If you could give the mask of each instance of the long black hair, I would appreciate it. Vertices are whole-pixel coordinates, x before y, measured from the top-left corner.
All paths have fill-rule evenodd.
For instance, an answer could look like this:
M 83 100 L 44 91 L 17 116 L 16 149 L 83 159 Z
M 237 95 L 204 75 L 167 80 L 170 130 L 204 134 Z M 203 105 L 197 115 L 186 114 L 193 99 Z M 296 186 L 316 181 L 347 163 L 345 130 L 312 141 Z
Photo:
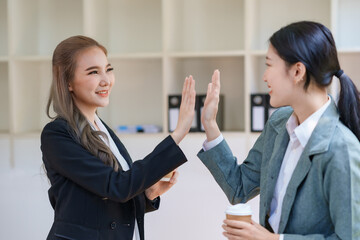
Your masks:
M 325 87 L 330 86 L 333 76 L 339 77 L 341 88 L 338 104 L 338 108 L 341 120 L 356 136 L 360 141 L 360 101 L 359 92 L 350 78 L 341 69 L 339 64 L 335 42 L 329 29 L 323 25 L 319 23 L 308 21 L 303 21 L 290 24 L 282 28 L 273 34 L 269 40 L 271 44 L 276 50 L 279 56 L 286 62 L 288 67 L 298 62 L 304 63 L 306 69 L 306 78 L 304 88 L 306 91 L 310 83 L 310 75 L 318 86 Z

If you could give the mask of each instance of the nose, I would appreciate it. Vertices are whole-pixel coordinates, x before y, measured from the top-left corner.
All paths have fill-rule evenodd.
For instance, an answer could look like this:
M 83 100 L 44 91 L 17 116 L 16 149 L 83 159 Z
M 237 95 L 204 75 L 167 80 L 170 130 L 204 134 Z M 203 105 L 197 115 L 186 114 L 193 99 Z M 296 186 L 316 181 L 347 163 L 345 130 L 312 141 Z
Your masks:
M 263 81 L 266 82 L 267 82 L 266 72 L 264 72 L 263 77 Z
M 106 75 L 108 74 L 104 74 L 102 77 L 101 81 L 100 82 L 100 86 L 104 87 L 102 86 L 108 86 L 110 84 L 110 80 L 108 76 Z

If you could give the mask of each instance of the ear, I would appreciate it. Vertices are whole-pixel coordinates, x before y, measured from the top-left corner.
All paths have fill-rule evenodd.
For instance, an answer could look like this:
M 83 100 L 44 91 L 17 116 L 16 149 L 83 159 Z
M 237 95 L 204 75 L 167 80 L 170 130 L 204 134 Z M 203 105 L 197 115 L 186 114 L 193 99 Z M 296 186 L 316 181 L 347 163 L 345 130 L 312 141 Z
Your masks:
M 306 79 L 306 68 L 304 64 L 300 62 L 296 62 L 298 63 L 295 63 L 293 67 L 294 67 L 293 72 L 294 81 L 297 85 L 298 84 L 302 82 Z
M 68 89 L 71 93 L 73 90 L 73 89 L 70 82 L 69 84 L 68 82 Z

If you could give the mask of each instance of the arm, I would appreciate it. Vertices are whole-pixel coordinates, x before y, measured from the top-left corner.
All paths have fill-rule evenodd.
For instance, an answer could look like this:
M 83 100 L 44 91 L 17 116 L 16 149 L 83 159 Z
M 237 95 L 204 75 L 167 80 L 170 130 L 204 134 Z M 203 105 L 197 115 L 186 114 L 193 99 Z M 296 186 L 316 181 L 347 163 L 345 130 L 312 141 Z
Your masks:
M 180 110 L 178 121 L 176 128 L 171 136 L 178 145 L 181 141 L 189 131 L 194 117 L 195 111 L 195 99 L 196 95 L 195 88 L 195 82 L 191 75 L 185 79 L 183 88 L 181 101 Z M 169 182 L 164 181 L 160 181 L 153 185 L 145 191 L 146 197 L 151 200 L 161 195 L 170 189 L 176 182 L 177 177 L 179 172 L 174 171 L 172 176 Z
M 209 170 L 226 195 L 230 203 L 234 204 L 248 201 L 259 194 L 260 188 L 261 157 L 262 155 L 261 148 L 263 140 L 263 136 L 261 135 L 256 142 L 245 161 L 240 165 L 237 162 L 237 158 L 233 155 L 231 150 L 225 140 L 213 148 L 207 151 L 202 150 L 197 154 L 200 159 Z
M 217 182 L 225 193 L 231 203 L 245 202 L 254 197 L 259 193 L 260 179 L 261 155 L 262 141 L 263 137 L 261 135 L 247 159 L 242 165 L 237 165 L 237 160 L 233 155 L 225 140 L 213 148 L 207 151 L 201 150 L 198 154 L 198 156 L 212 174 Z M 216 122 L 216 116 L 218 108 L 220 89 L 220 72 L 215 70 L 212 77 L 212 81 L 208 86 L 207 94 L 202 113 L 201 120 L 204 126 L 208 142 L 209 142 L 215 139 L 220 135 L 220 131 Z
M 45 165 L 52 170 L 67 178 L 93 193 L 102 197 L 106 197 L 115 201 L 125 202 L 144 191 L 162 178 L 167 173 L 173 170 L 185 162 L 186 158 L 180 149 L 170 136 L 164 140 L 147 156 L 143 160 L 134 162 L 131 169 L 125 172 L 120 170 L 116 173 L 111 167 L 107 166 L 99 159 L 87 151 L 73 139 L 67 129 L 67 125 L 65 121 L 58 120 L 47 125 L 44 129 L 41 138 L 41 148 Z

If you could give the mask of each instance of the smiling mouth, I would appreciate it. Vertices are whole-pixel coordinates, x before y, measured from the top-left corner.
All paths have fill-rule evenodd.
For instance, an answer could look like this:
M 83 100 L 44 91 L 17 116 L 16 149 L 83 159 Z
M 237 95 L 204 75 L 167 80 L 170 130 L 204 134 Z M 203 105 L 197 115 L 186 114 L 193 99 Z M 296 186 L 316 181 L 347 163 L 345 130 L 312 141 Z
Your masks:
M 108 96 L 109 92 L 108 90 L 101 90 L 103 91 L 94 92 L 97 94 L 103 97 L 104 97 Z
M 104 94 L 108 93 L 108 90 L 105 90 L 96 92 L 98 94 Z

